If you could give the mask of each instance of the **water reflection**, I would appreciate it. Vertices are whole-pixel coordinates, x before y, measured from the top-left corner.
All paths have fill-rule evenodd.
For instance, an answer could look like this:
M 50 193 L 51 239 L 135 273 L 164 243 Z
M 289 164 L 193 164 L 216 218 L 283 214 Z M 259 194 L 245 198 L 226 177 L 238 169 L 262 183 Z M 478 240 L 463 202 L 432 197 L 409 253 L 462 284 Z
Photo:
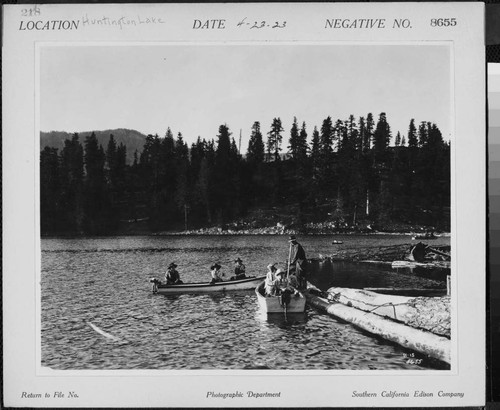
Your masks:
M 225 299 L 226 295 L 226 293 L 224 292 L 211 292 L 206 294 L 212 301 L 218 304 Z M 203 295 L 198 295 L 201 296 Z
M 264 273 L 268 262 L 285 260 L 288 255 L 288 242 L 282 237 L 145 237 L 42 240 L 41 311 L 41 337 L 42 365 L 57 369 L 372 369 L 397 369 L 440 368 L 436 364 L 426 359 L 417 367 L 407 364 L 403 358 L 406 350 L 392 344 L 383 342 L 347 324 L 312 309 L 300 314 L 274 315 L 262 314 L 253 291 L 201 294 L 159 295 L 151 292 L 150 276 L 163 277 L 167 264 L 174 260 L 180 264 L 182 280 L 186 283 L 208 280 L 207 260 L 219 260 L 228 270 L 237 255 L 246 261 L 247 273 Z M 310 281 L 324 290 L 331 286 L 360 287 L 434 287 L 443 283 L 432 277 L 400 273 L 387 266 L 375 266 L 318 261 Z M 331 237 L 304 237 L 302 242 L 310 256 L 331 251 Z M 391 237 L 345 238 L 343 244 L 351 246 L 394 244 L 408 239 Z M 87 320 L 124 342 L 113 342 L 87 325 Z
M 298 313 L 277 313 L 269 314 L 258 307 L 255 315 L 255 319 L 266 326 L 276 326 L 282 328 L 286 328 L 297 325 L 306 323 L 308 318 L 306 312 Z
M 410 268 L 401 268 L 393 269 L 389 263 L 377 263 L 334 261 L 328 259 L 323 261 L 319 260 L 315 260 L 311 261 L 311 275 L 309 279 L 315 286 L 322 290 L 326 290 L 331 287 L 368 288 L 391 288 L 444 289 L 446 292 L 446 276 L 450 274 L 450 270 L 442 268 L 427 268 L 417 267 L 410 271 Z

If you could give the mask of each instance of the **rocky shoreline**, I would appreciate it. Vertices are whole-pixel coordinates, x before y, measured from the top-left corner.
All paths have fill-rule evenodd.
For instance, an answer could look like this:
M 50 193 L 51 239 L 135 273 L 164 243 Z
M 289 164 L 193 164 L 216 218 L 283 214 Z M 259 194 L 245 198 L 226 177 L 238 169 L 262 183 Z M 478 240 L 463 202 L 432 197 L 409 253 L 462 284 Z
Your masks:
M 164 231 L 153 233 L 153 235 L 163 236 L 202 235 L 392 235 L 404 235 L 413 236 L 431 231 L 436 232 L 432 227 L 428 227 L 408 225 L 403 225 L 383 227 L 377 228 L 371 225 L 355 226 L 340 226 L 337 224 L 329 222 L 322 222 L 318 223 L 307 223 L 299 228 L 291 227 L 281 223 L 271 226 L 259 227 L 254 224 L 240 223 L 234 223 L 223 226 L 217 226 L 181 231 Z M 443 236 L 450 236 L 447 232 L 439 234 Z

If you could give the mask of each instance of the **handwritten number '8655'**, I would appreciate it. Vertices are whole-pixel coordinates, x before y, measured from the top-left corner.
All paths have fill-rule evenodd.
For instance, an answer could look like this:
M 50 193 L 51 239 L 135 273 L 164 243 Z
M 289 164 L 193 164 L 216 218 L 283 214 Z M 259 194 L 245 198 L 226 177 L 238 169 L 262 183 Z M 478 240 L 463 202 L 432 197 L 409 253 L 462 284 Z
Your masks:
M 439 18 L 435 19 L 431 19 L 430 23 L 431 27 L 441 27 L 456 26 L 457 22 L 455 18 Z

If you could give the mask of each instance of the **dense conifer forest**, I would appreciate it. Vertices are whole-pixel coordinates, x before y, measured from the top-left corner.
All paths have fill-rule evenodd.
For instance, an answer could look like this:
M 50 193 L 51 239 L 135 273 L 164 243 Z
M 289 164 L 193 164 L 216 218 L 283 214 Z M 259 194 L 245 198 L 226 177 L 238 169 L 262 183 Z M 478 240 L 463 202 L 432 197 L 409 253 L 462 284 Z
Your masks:
M 393 135 L 385 113 L 381 113 L 376 120 L 371 114 L 357 119 L 352 115 L 346 120 L 324 119 L 320 127 L 311 129 L 295 118 L 291 130 L 283 130 L 281 118 L 274 118 L 271 124 L 253 123 L 248 147 L 238 147 L 239 139 L 226 124 L 221 124 L 215 139 L 200 139 L 188 146 L 180 132 L 175 137 L 169 128 L 164 137 L 147 135 L 142 151 L 135 150 L 132 162 L 127 161 L 127 147 L 110 136 L 106 147 L 99 144 L 94 132 L 81 141 L 77 133 L 65 141 L 62 149 L 45 146 L 40 155 L 40 199 L 42 235 L 110 235 L 123 232 L 124 227 L 142 223 L 151 232 L 168 231 L 243 224 L 265 224 L 259 218 L 266 214 L 280 215 L 282 222 L 300 231 L 308 222 L 327 222 L 340 229 L 357 230 L 367 226 L 385 228 L 395 224 L 422 225 L 444 230 L 450 228 L 450 143 L 444 140 L 436 124 L 411 120 L 406 135 Z

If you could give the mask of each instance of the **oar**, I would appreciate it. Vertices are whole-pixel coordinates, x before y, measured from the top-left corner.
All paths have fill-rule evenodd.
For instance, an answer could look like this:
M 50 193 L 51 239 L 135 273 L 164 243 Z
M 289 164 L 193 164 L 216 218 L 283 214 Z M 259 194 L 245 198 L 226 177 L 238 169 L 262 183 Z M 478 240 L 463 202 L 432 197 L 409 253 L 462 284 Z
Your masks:
M 292 248 L 292 243 L 290 243 L 289 253 L 287 267 L 287 283 L 288 283 L 290 267 L 291 254 Z
M 289 283 L 289 278 L 290 264 L 291 258 L 292 244 L 290 241 L 289 253 L 287 265 L 287 276 L 286 278 L 287 288 Z M 284 309 L 285 317 L 285 322 L 287 319 L 287 305 L 285 302 L 285 311 Z

